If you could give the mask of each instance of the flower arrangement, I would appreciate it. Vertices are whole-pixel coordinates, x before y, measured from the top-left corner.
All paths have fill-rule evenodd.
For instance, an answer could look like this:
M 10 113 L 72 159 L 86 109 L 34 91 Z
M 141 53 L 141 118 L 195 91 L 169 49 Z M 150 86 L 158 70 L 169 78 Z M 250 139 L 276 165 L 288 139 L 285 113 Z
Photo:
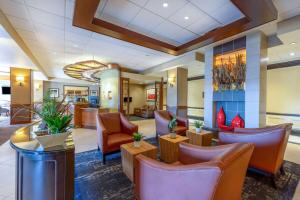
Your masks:
M 141 142 L 144 137 L 141 133 L 137 132 L 135 133 L 133 133 L 134 147 L 140 147 L 141 143 Z
M 169 121 L 168 126 L 168 127 L 171 133 L 170 132 L 170 137 L 174 139 L 175 137 L 176 139 L 176 132 L 174 130 L 177 125 L 177 121 L 176 117 L 174 117 Z

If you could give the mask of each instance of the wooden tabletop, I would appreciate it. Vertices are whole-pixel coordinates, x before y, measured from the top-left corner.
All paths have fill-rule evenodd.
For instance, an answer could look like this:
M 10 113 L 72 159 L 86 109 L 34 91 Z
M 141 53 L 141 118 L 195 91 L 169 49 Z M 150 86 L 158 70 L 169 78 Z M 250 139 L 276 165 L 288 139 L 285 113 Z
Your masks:
M 128 152 L 133 155 L 136 155 L 141 153 L 147 151 L 155 149 L 157 149 L 157 147 L 147 142 L 143 141 L 141 141 L 141 146 L 139 147 L 134 147 L 133 142 L 131 143 L 129 143 L 121 145 L 121 149 L 122 148 Z
M 172 139 L 170 136 L 170 134 L 166 134 L 168 135 L 160 136 L 160 138 L 168 141 L 173 143 L 177 143 L 182 142 L 188 140 L 188 137 L 177 135 L 176 134 L 176 138 Z
M 202 134 L 200 135 L 207 134 L 211 134 L 214 132 L 205 130 L 202 129 L 200 133 L 197 133 L 198 134 Z M 196 135 L 196 129 L 191 129 L 187 130 L 188 132 L 195 133 Z

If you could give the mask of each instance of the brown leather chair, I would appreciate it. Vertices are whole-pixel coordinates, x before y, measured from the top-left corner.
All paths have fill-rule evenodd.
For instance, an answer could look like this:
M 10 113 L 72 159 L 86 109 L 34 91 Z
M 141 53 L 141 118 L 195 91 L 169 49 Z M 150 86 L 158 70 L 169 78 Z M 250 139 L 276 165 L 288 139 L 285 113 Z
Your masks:
M 179 150 L 179 161 L 173 164 L 166 164 L 141 155 L 136 156 L 137 164 L 135 175 L 135 192 L 137 200 L 154 200 L 158 199 L 169 200 L 182 200 L 186 199 L 191 200 L 240 200 L 247 167 L 254 148 L 254 144 L 238 144 L 240 143 L 213 147 L 201 147 L 181 142 Z
M 280 169 L 283 173 L 283 167 L 282 169 L 284 155 L 286 148 L 289 136 L 292 128 L 292 124 L 282 124 L 274 126 L 262 128 L 235 128 L 234 133 L 223 132 L 219 133 L 219 138 L 220 144 L 224 144 L 240 142 L 253 143 L 255 144 L 255 148 L 252 156 L 250 162 L 250 167 L 258 169 L 273 175 L 274 178 Z
M 168 127 L 169 122 L 173 117 L 173 115 L 168 111 L 164 110 L 154 111 L 156 127 L 156 134 L 162 136 L 160 135 L 165 135 L 170 133 L 170 131 Z M 180 135 L 185 135 L 186 133 L 186 129 L 187 131 L 189 126 L 188 121 L 188 119 L 176 116 L 177 122 L 177 126 L 175 129 L 176 133 Z
M 121 113 L 101 113 L 97 115 L 97 123 L 98 145 L 98 149 L 102 151 L 103 157 L 103 163 L 105 163 L 106 157 L 106 155 L 120 151 L 120 145 L 128 143 L 133 142 L 133 133 L 138 131 L 138 126 L 135 125 L 129 122 L 125 116 Z

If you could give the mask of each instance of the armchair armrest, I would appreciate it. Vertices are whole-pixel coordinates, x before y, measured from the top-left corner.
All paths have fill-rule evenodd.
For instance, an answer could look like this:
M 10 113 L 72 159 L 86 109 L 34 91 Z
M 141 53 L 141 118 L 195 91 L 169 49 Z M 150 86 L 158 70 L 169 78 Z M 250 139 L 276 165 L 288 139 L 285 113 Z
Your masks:
M 178 125 L 183 126 L 188 128 L 189 126 L 189 122 L 187 118 L 185 118 L 177 116 L 176 118 L 177 122 Z
M 179 200 L 186 199 L 198 199 L 200 195 L 202 199 L 211 199 L 217 187 L 216 186 L 221 175 L 221 170 L 218 166 L 218 162 L 211 162 L 189 165 L 169 165 L 146 157 L 146 156 L 140 155 L 136 156 L 137 166 L 135 173 L 135 182 L 136 184 L 135 189 L 137 200 L 150 199 Z
M 105 128 L 99 115 L 97 115 L 97 121 L 96 119 L 97 126 L 96 124 L 97 128 L 98 146 L 101 150 L 102 152 L 106 152 L 107 148 L 108 148 L 108 144 L 107 143 L 109 131 Z
M 120 114 L 120 117 L 122 129 L 123 131 L 125 131 L 123 132 L 128 134 L 131 135 L 135 132 L 138 132 L 138 126 L 128 121 L 128 119 L 122 114 Z
M 179 161 L 184 164 L 192 164 L 196 163 L 207 162 L 215 158 L 220 155 L 224 154 L 227 150 L 232 148 L 232 145 L 222 145 L 218 146 L 206 147 L 198 146 L 186 143 L 180 143 L 179 146 Z
M 155 118 L 156 128 L 156 132 L 160 134 L 165 134 L 170 132 L 168 127 L 169 121 L 169 120 L 165 118 L 156 111 L 154 111 Z

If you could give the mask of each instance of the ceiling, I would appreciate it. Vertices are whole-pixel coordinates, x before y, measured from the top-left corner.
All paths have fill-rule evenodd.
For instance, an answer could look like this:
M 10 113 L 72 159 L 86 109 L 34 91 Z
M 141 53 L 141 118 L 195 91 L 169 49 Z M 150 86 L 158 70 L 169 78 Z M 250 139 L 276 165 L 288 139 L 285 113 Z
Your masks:
M 10 36 L 2 26 L 0 24 L 0 71 L 9 71 L 9 67 L 14 67 L 21 66 L 24 68 L 29 68 L 36 69 L 34 65 L 24 52 L 22 50 Z
M 216 0 L 212 1 L 202 0 L 125 0 L 101 0 L 96 13 L 96 17 L 120 26 L 151 37 L 173 45 L 178 46 L 188 42 L 218 27 L 224 26 L 244 17 L 244 15 L 232 4 L 230 0 Z
M 122 66 L 141 71 L 177 58 L 171 55 L 146 48 L 106 36 L 95 33 L 72 26 L 72 22 L 75 0 L 0 0 L 0 7 L 21 37 L 36 57 L 50 77 L 65 78 L 70 78 L 64 74 L 62 69 L 65 65 L 81 61 L 94 59 L 100 62 L 105 63 L 113 62 L 118 63 Z M 243 16 L 228 0 L 169 0 L 167 10 L 162 5 L 164 1 L 158 0 L 101 0 L 103 1 L 97 11 L 96 16 L 148 35 L 177 45 L 185 42 L 197 37 L 206 31 L 230 22 Z M 279 21 L 300 14 L 300 4 L 299 0 L 273 0 L 279 12 Z M 275 34 L 277 24 L 273 23 L 260 28 L 267 34 Z M 270 60 L 290 51 L 278 45 L 276 52 L 269 55 Z M 199 64 L 195 64 L 196 66 L 190 68 L 193 75 L 188 76 L 200 75 L 203 71 L 197 68 Z M 20 60 L 16 54 L 11 53 L 4 58 L 14 57 L 14 60 Z M 17 66 L 26 66 L 30 63 L 21 63 Z M 0 50 L 4 46 L 1 42 Z M 183 19 L 188 16 L 188 20 Z

